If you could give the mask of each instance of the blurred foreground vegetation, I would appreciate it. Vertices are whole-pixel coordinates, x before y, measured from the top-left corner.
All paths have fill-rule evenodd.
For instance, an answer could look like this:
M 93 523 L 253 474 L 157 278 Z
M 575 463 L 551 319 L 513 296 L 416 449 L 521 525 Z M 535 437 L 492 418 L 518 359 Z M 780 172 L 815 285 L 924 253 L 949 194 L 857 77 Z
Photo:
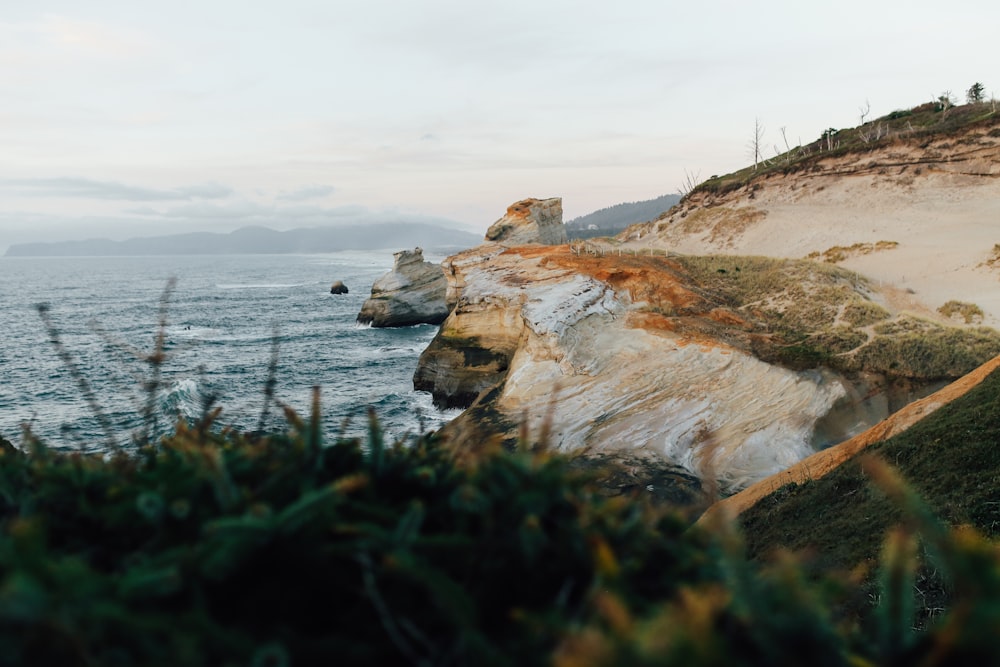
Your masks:
M 967 529 L 953 531 L 937 521 L 888 466 L 872 459 L 865 468 L 905 518 L 887 537 L 878 568 L 845 572 L 822 570 L 811 558 L 781 553 L 766 562 L 748 560 L 732 527 L 692 528 L 684 516 L 650 508 L 641 498 L 606 498 L 569 458 L 526 445 L 514 452 L 488 447 L 474 456 L 454 451 L 433 435 L 402 443 L 385 443 L 373 414 L 367 441 L 321 442 L 318 392 L 308 420 L 287 409 L 288 433 L 252 436 L 213 427 L 216 410 L 196 424 L 179 423 L 172 435 L 132 451 L 101 455 L 55 452 L 26 434 L 22 450 L 3 445 L 0 469 L 0 663 L 34 665 L 297 665 L 359 664 L 474 665 L 857 665 L 991 663 L 1000 659 L 1000 566 L 996 546 Z M 914 574 L 926 558 L 942 571 L 950 593 L 948 607 L 917 631 Z

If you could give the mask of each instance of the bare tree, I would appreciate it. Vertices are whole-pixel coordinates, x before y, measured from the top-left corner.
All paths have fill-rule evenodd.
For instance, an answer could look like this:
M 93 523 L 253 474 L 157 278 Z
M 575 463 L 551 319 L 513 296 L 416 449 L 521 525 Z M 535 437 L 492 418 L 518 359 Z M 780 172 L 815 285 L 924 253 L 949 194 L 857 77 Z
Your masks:
M 786 153 L 791 151 L 787 137 L 786 133 L 787 127 L 783 126 L 779 129 L 785 146 Z
M 748 144 L 748 148 L 752 156 L 754 163 L 754 171 L 758 169 L 759 163 L 763 161 L 762 151 L 763 147 L 764 127 L 760 122 L 759 118 L 755 118 L 754 134 Z
M 863 107 L 859 107 L 860 115 L 860 121 L 859 125 L 864 125 L 866 121 L 866 117 L 870 114 L 870 103 L 867 98 Z
M 935 101 L 937 105 L 937 109 L 942 112 L 942 120 L 947 117 L 948 111 L 955 105 L 955 101 L 950 90 L 947 90 L 937 97 Z
M 700 184 L 700 171 L 693 174 L 686 169 L 684 171 L 684 177 L 678 190 L 678 192 L 682 198 L 687 196 L 692 191 Z

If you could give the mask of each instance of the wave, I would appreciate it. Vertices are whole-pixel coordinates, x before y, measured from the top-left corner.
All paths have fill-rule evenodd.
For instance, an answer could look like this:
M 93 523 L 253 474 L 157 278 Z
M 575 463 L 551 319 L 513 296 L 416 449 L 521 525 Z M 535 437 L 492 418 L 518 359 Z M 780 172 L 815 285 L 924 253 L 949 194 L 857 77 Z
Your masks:
M 194 419 L 200 416 L 203 405 L 201 390 L 198 381 L 188 378 L 173 381 L 172 386 L 164 393 L 159 402 L 159 407 L 162 413 L 169 416 L 181 416 L 187 419 Z

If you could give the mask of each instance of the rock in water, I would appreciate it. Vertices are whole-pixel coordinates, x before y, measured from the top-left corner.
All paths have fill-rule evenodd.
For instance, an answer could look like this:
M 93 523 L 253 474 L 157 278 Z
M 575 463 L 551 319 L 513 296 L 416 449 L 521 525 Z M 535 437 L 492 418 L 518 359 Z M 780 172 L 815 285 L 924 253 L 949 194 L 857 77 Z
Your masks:
M 568 242 L 566 230 L 562 220 L 562 211 L 561 198 L 550 198 L 542 200 L 530 198 L 518 202 L 508 207 L 506 215 L 491 225 L 484 238 L 488 241 L 495 241 L 507 246 L 531 244 L 560 245 Z
M 330 292 L 332 294 L 338 295 L 341 294 L 348 294 L 348 289 L 346 285 L 341 281 L 337 280 L 331 285 Z
M 421 247 L 411 251 L 403 250 L 394 254 L 394 265 L 392 270 L 377 280 L 372 286 L 371 295 L 364 303 L 356 321 L 362 324 L 370 324 L 375 327 L 399 327 L 420 324 L 439 324 L 447 317 L 449 310 L 445 300 L 447 285 L 441 265 L 424 261 Z

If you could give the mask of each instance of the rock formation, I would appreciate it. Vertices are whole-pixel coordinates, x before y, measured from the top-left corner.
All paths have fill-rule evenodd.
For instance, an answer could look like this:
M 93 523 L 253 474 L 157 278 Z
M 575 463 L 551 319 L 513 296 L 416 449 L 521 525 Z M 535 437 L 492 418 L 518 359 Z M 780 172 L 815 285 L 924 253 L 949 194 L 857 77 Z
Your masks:
M 431 392 L 437 406 L 472 407 L 444 429 L 454 438 L 471 443 L 488 441 L 493 433 L 514 440 L 523 422 L 534 439 L 543 438 L 556 448 L 661 460 L 733 491 L 786 468 L 817 450 L 858 434 L 895 409 L 936 389 L 938 378 L 957 377 L 1000 351 L 1000 339 L 970 330 L 968 341 L 949 329 L 940 340 L 942 365 L 901 376 L 914 344 L 907 322 L 889 324 L 888 313 L 868 299 L 868 289 L 851 273 L 804 261 L 782 264 L 749 258 L 740 266 L 716 270 L 716 259 L 694 258 L 586 252 L 576 247 L 487 243 L 449 258 L 444 264 L 451 313 L 419 360 L 414 387 Z M 803 341 L 829 341 L 830 348 L 803 346 Z M 952 359 L 967 358 L 967 366 L 953 369 Z M 926 343 L 938 334 L 923 332 Z M 872 329 L 873 320 L 887 323 Z
M 335 295 L 348 294 L 349 291 L 346 285 L 342 281 L 338 280 L 332 284 L 330 289 L 330 293 Z
M 431 392 L 437 405 L 472 406 L 444 429 L 459 444 L 518 438 L 518 432 L 563 450 L 618 454 L 620 460 L 658 458 L 732 492 L 790 467 L 815 451 L 855 436 L 1000 352 L 1000 338 L 994 329 L 951 326 L 942 304 L 982 313 L 982 322 L 1000 323 L 1000 248 L 990 223 L 1000 211 L 1000 119 L 972 123 L 960 132 L 899 130 L 892 139 L 843 149 L 809 145 L 789 157 L 785 166 L 740 182 L 738 177 L 715 177 L 655 222 L 630 227 L 615 241 L 553 246 L 557 200 L 523 200 L 487 231 L 487 244 L 451 257 L 444 265 L 451 312 L 417 366 L 414 386 Z M 788 276 L 791 261 L 829 271 L 812 284 Z M 817 258 L 828 264 L 770 258 Z
M 749 324 L 684 283 L 681 269 L 663 257 L 600 258 L 576 255 L 568 247 L 548 248 L 525 246 L 509 249 L 492 243 L 451 257 L 446 265 L 453 310 L 420 360 L 414 380 L 416 388 L 430 391 L 439 405 L 466 406 L 484 391 L 491 394 L 495 410 L 509 424 L 525 421 L 534 434 L 547 427 L 552 445 L 564 450 L 621 451 L 644 455 L 653 453 L 700 476 L 716 478 L 737 488 L 783 469 L 811 453 L 813 426 L 847 393 L 844 380 L 828 370 L 798 372 L 763 362 L 735 345 L 722 342 L 728 337 L 748 336 Z M 663 302 L 651 308 L 650 288 L 669 299 L 681 317 L 665 317 Z M 462 429 L 460 416 L 452 429 Z
M 542 200 L 530 198 L 511 205 L 504 216 L 491 225 L 484 238 L 488 241 L 495 241 L 507 246 L 534 244 L 557 245 L 567 243 L 567 234 L 562 219 L 562 198 L 550 198 Z
M 394 254 L 394 265 L 392 270 L 377 280 L 372 286 L 371 295 L 364 303 L 357 317 L 357 322 L 377 327 L 399 327 L 420 324 L 440 324 L 447 316 L 449 311 L 445 299 L 447 284 L 440 265 L 423 260 L 422 249 L 418 247 L 411 251 L 403 250 Z

